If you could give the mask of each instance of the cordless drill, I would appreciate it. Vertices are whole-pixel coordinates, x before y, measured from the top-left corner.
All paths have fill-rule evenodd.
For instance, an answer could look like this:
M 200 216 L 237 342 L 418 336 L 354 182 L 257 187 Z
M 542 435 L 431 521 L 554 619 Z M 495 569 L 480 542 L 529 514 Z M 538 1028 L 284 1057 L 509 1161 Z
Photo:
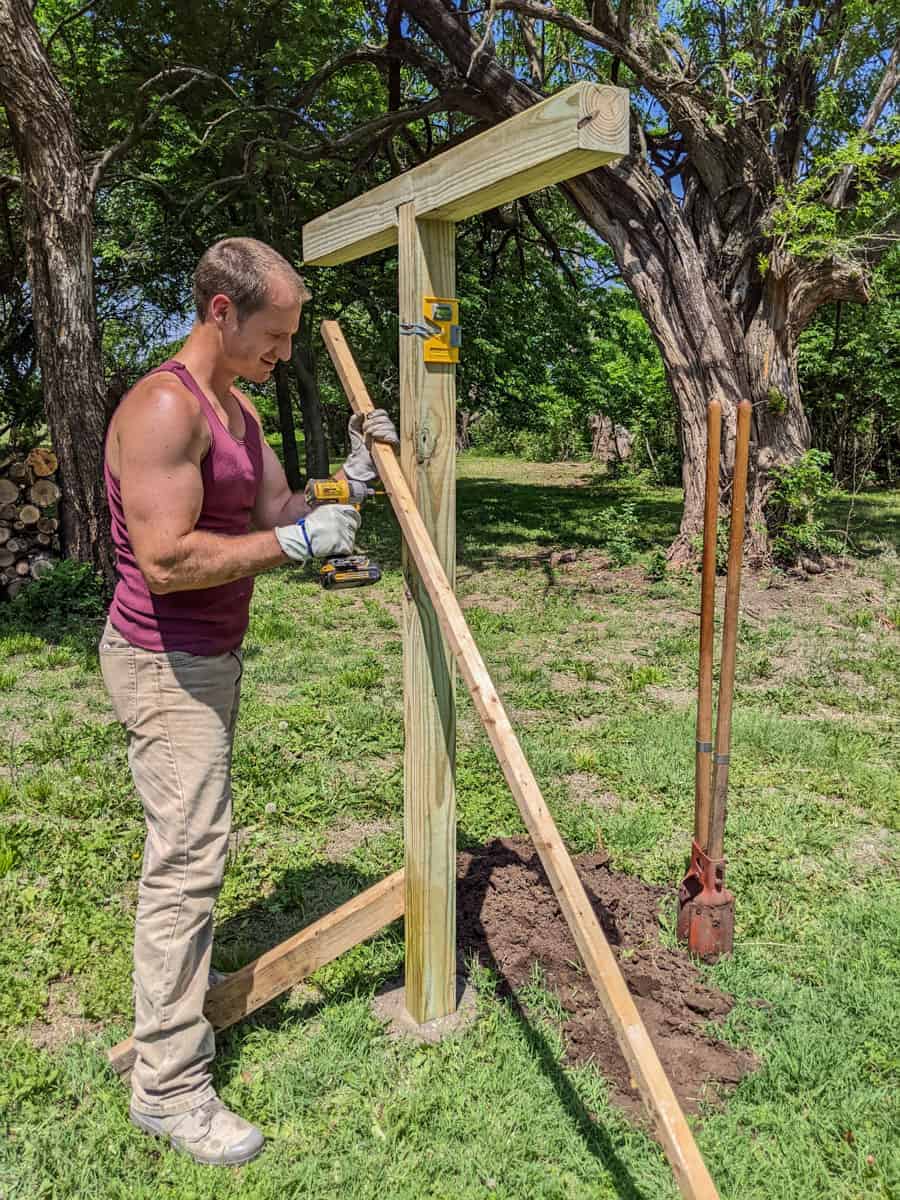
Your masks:
M 378 564 L 363 554 L 325 559 L 319 570 L 319 580 L 322 586 L 330 591 L 370 585 L 378 582 L 381 577 L 381 570 Z M 324 479 L 310 479 L 306 485 L 305 496 L 308 505 L 313 508 L 323 504 L 352 504 L 358 511 L 367 499 L 375 494 L 373 490 L 357 480 L 328 478 Z

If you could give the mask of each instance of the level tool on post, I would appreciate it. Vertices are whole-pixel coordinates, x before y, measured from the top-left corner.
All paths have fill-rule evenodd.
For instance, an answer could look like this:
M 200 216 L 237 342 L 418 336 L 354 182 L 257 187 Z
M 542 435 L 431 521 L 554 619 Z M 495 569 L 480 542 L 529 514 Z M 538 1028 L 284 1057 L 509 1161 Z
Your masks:
M 726 813 L 734 683 L 752 406 L 746 399 L 738 405 L 730 532 L 715 747 L 712 742 L 712 691 L 716 556 L 719 498 L 719 463 L 721 432 L 721 405 L 713 400 L 707 409 L 707 448 L 703 554 L 701 584 L 700 650 L 695 765 L 695 824 L 689 867 L 679 889 L 677 936 L 698 956 L 711 961 L 733 950 L 734 920 L 734 896 L 725 886 L 724 832 Z

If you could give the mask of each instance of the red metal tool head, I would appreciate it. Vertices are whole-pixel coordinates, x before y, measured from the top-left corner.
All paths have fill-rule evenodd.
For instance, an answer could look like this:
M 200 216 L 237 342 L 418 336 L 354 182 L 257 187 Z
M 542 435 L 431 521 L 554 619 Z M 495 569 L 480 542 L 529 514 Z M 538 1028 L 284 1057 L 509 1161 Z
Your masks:
M 711 860 L 695 840 L 692 845 L 691 863 L 679 889 L 679 902 L 677 926 L 677 935 L 680 941 L 686 942 L 690 952 L 707 961 L 713 961 L 733 951 L 734 919 L 734 896 L 724 885 L 725 860 Z

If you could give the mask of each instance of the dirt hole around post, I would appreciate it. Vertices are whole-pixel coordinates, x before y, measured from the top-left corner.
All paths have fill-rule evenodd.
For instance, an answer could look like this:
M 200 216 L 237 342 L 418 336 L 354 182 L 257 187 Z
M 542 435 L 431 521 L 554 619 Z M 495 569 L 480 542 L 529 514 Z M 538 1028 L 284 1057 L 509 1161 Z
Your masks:
M 460 952 L 467 957 L 474 955 L 500 979 L 499 995 L 510 998 L 533 979 L 534 964 L 541 966 L 542 986 L 556 995 L 565 1012 L 562 1025 L 568 1065 L 591 1063 L 609 1080 L 611 1100 L 643 1123 L 646 1114 L 593 983 L 583 965 L 537 853 L 527 838 L 498 839 L 475 851 L 461 853 L 457 860 L 457 936 Z M 575 866 L 680 1104 L 687 1112 L 696 1112 L 701 1102 L 721 1100 L 757 1064 L 753 1054 L 722 1042 L 710 1033 L 710 1024 L 722 1019 L 734 1005 L 731 997 L 707 986 L 688 953 L 661 944 L 659 906 L 667 890 L 611 870 L 605 853 L 591 853 L 574 858 Z

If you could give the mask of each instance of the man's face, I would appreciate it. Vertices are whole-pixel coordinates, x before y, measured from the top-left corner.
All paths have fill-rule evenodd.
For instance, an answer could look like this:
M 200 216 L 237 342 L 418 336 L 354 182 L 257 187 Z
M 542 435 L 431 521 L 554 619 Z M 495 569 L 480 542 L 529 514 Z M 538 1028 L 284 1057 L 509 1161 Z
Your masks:
M 264 308 L 239 322 L 234 305 L 226 296 L 215 296 L 210 303 L 210 311 L 220 330 L 225 366 L 236 375 L 255 383 L 265 383 L 279 360 L 289 360 L 291 352 L 291 341 L 299 326 L 301 306 L 294 287 L 276 274 L 269 280 L 268 301 Z

